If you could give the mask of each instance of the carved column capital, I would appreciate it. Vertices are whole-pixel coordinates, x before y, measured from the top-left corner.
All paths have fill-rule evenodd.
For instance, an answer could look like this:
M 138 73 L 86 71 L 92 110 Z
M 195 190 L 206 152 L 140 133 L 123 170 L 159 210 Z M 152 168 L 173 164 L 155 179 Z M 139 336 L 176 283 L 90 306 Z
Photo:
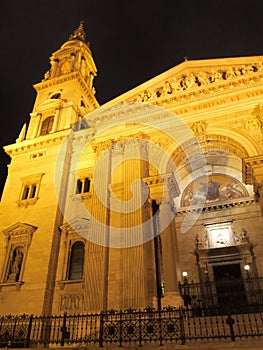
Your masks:
M 173 174 L 174 173 L 166 173 L 164 174 L 160 174 L 145 178 L 143 178 L 143 181 L 146 182 L 150 190 L 150 197 L 151 199 L 156 201 L 159 205 L 164 202 L 167 203 L 173 203 L 173 198 L 179 196 L 180 192 L 179 187 L 177 183 Z

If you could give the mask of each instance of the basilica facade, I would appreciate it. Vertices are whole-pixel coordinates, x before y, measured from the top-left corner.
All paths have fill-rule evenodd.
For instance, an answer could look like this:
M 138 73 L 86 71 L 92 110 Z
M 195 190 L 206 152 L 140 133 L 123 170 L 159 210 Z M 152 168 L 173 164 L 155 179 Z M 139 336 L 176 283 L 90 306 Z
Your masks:
M 98 73 L 82 23 L 69 38 L 50 58 L 50 68 L 39 83 L 35 84 L 36 98 L 28 124 L 21 126 L 21 131 L 14 143 L 4 147 L 10 161 L 0 209 L 0 313 L 47 315 L 51 314 L 97 312 L 101 310 L 192 305 L 196 298 L 201 306 L 223 306 L 239 297 L 241 307 L 262 302 L 261 279 L 263 272 L 263 62 L 262 56 L 195 60 L 186 60 L 178 65 L 101 106 L 96 99 L 93 81 Z M 214 288 L 212 292 L 205 289 L 208 285 Z

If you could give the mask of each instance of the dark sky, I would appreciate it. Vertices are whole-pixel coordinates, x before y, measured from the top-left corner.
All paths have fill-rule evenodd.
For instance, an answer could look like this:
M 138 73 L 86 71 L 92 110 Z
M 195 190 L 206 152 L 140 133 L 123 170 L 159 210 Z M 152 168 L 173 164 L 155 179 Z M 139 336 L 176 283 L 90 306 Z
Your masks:
M 98 75 L 94 81 L 97 99 L 101 104 L 163 72 L 183 61 L 184 56 L 193 59 L 263 55 L 263 0 L 171 0 L 148 1 L 140 0 L 76 0 L 71 2 L 63 0 L 2 0 L 0 8 L 0 34 L 1 52 L 0 56 L 1 78 L 0 93 L 2 126 L 0 130 L 0 194 L 6 177 L 9 158 L 2 150 L 3 145 L 14 143 L 24 122 L 28 122 L 36 94 L 32 85 L 40 81 L 48 68 L 50 55 L 65 42 L 81 20 L 85 21 L 86 32 L 98 70 Z

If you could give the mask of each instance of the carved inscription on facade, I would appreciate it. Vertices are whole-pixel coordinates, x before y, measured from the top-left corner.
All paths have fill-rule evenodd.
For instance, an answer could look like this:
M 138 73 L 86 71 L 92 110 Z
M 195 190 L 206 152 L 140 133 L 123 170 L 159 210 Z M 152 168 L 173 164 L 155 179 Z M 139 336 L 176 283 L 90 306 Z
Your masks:
M 60 295 L 60 299 L 59 310 L 62 311 L 81 311 L 83 310 L 84 296 L 83 294 L 62 294 L 64 295 Z

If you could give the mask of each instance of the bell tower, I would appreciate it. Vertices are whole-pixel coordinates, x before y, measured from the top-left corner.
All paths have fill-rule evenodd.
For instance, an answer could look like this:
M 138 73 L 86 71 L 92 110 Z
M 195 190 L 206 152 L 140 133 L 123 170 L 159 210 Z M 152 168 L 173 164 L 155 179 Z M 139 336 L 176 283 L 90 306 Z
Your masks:
M 29 123 L 24 125 L 15 143 L 5 146 L 5 151 L 11 159 L 8 169 L 8 175 L 3 192 L 0 208 L 0 309 L 2 314 L 11 313 L 24 313 L 51 314 L 53 299 L 56 278 L 56 272 L 61 236 L 59 228 L 63 223 L 63 209 L 59 204 L 67 190 L 72 152 L 72 142 L 74 131 L 89 127 L 86 122 L 84 116 L 99 106 L 95 96 L 95 90 L 93 86 L 93 80 L 97 73 L 89 44 L 87 40 L 82 21 L 77 29 L 71 34 L 66 42 L 50 56 L 50 67 L 40 82 L 35 84 L 36 97 Z
M 20 134 L 20 142 L 24 138 L 29 139 L 33 139 L 37 137 L 63 130 L 73 127 L 77 122 L 81 125 L 80 121 L 86 114 L 99 106 L 95 96 L 95 90 L 93 86 L 93 80 L 97 73 L 97 69 L 93 59 L 90 47 L 90 43 L 86 40 L 86 35 L 83 22 L 81 22 L 78 28 L 70 35 L 68 40 L 56 51 L 50 56 L 50 69 L 46 72 L 42 81 L 34 85 L 37 95 L 31 116 L 27 134 L 24 133 Z

